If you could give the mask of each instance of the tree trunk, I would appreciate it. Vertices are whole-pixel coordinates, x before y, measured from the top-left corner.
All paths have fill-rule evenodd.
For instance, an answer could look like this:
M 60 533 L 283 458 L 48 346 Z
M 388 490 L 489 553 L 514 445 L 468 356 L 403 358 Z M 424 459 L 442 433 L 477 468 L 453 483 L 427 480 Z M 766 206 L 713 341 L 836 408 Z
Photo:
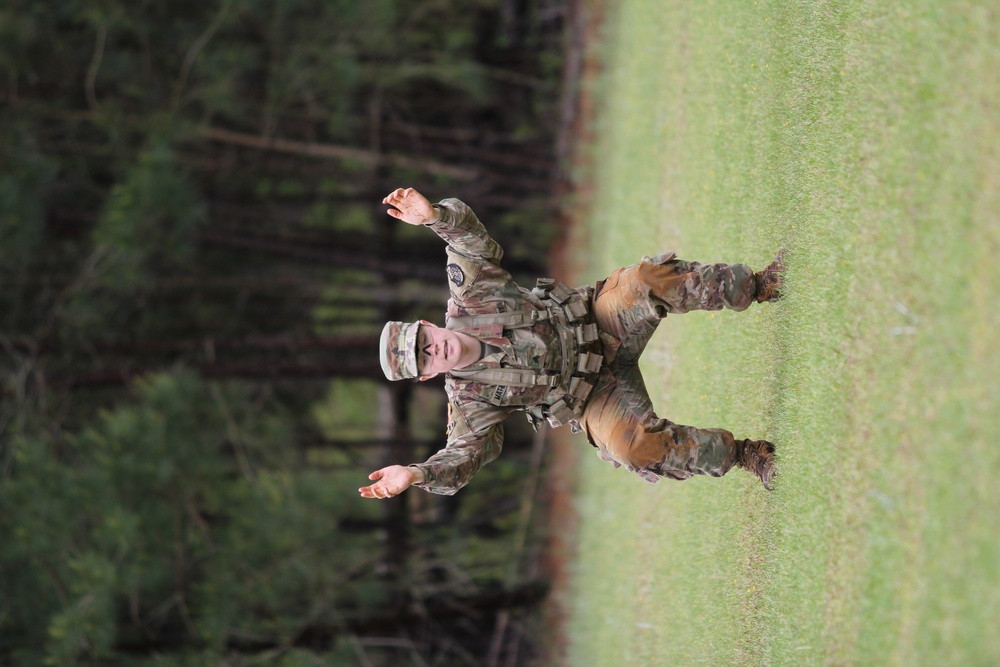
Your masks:
M 330 650 L 340 638 L 350 635 L 390 636 L 412 632 L 414 627 L 426 624 L 443 625 L 450 621 L 482 613 L 494 614 L 504 610 L 538 605 L 548 593 L 548 585 L 542 581 L 529 581 L 507 589 L 484 590 L 472 595 L 457 597 L 442 597 L 423 600 L 412 609 L 402 609 L 380 616 L 351 619 L 339 626 L 306 626 L 289 642 L 273 639 L 254 640 L 230 636 L 225 647 L 228 651 L 245 654 L 254 654 L 281 648 L 306 648 L 314 650 Z M 200 640 L 192 637 L 181 628 L 177 627 L 151 638 L 139 638 L 118 641 L 113 650 L 120 654 L 137 655 L 148 655 L 186 651 L 203 646 Z
M 456 167 L 434 161 L 343 146 L 271 138 L 236 132 L 219 128 L 208 127 L 203 130 L 202 136 L 210 141 L 222 142 L 259 150 L 266 150 L 325 159 L 359 162 L 375 167 L 384 165 L 398 168 L 413 169 L 426 174 L 449 177 L 461 181 L 475 180 L 479 175 L 476 169 Z

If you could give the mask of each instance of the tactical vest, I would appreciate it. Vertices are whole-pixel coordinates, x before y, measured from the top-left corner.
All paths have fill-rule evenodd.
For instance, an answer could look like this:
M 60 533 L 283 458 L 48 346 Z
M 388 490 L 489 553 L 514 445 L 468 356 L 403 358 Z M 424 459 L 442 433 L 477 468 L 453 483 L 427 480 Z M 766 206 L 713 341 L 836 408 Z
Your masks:
M 494 397 L 504 396 L 506 387 L 544 386 L 550 387 L 541 404 L 523 407 L 532 426 L 536 429 L 543 418 L 554 428 L 570 422 L 575 432 L 580 430 L 577 422 L 592 391 L 603 362 L 603 356 L 597 353 L 599 349 L 597 325 L 592 322 L 590 308 L 591 292 L 589 288 L 572 289 L 551 279 L 539 279 L 532 293 L 542 301 L 545 310 L 530 308 L 513 312 L 478 314 L 449 318 L 445 326 L 451 330 L 481 326 L 501 326 L 506 330 L 528 327 L 542 320 L 548 320 L 554 324 L 559 336 L 561 351 L 561 364 L 558 370 L 497 368 L 470 370 L 452 370 L 448 373 L 454 377 L 498 387 Z

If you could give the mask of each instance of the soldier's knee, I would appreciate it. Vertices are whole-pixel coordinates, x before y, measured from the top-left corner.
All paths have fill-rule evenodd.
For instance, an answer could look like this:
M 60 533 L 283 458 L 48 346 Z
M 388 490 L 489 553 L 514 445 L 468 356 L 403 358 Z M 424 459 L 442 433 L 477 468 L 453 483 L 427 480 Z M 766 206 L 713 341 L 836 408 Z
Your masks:
M 650 434 L 657 433 L 661 433 L 669 427 L 675 425 L 669 420 L 657 417 L 654 413 L 650 412 L 644 416 L 641 422 L 645 432 Z

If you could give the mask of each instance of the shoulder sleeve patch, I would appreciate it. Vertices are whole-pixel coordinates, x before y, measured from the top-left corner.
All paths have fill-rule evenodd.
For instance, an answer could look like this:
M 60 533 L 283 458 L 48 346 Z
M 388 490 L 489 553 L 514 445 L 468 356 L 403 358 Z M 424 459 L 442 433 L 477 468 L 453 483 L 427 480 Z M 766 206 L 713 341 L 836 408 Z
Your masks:
M 475 286 L 483 266 L 483 261 L 469 257 L 453 251 L 449 248 L 447 265 L 446 270 L 451 293 L 460 300 L 471 296 L 478 291 Z
M 449 280 L 454 284 L 459 287 L 463 285 L 465 281 L 465 276 L 461 268 L 456 264 L 452 263 L 447 265 L 447 272 Z

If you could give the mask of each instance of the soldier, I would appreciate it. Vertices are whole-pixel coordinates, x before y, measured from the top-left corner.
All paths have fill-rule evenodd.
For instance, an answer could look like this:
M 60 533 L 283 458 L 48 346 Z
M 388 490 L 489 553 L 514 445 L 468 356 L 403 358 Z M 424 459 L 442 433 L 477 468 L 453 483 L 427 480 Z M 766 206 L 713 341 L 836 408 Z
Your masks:
M 747 309 L 753 302 L 777 301 L 781 285 L 782 255 L 757 274 L 744 264 L 705 264 L 680 260 L 671 252 L 619 269 L 594 287 L 573 288 L 542 278 L 532 291 L 519 287 L 499 264 L 503 253 L 468 206 L 453 198 L 434 205 L 413 188 L 395 190 L 382 201 L 391 207 L 388 214 L 409 224 L 428 226 L 447 242 L 447 275 L 450 291 L 444 328 L 426 321 L 386 323 L 380 341 L 381 366 L 389 380 L 428 379 L 444 372 L 449 403 L 447 445 L 422 464 L 387 466 L 368 476 L 374 483 L 358 490 L 364 498 L 390 498 L 413 486 L 438 494 L 453 495 L 501 451 L 504 419 L 513 411 L 525 411 L 534 427 L 544 420 L 554 427 L 569 423 L 575 432 L 584 431 L 601 458 L 656 483 L 661 477 L 683 480 L 697 474 L 721 476 L 735 466 L 749 470 L 768 488 L 774 472 L 774 444 L 763 440 L 736 440 L 729 430 L 686 427 L 656 416 L 637 365 L 641 352 L 663 317 L 692 310 Z

